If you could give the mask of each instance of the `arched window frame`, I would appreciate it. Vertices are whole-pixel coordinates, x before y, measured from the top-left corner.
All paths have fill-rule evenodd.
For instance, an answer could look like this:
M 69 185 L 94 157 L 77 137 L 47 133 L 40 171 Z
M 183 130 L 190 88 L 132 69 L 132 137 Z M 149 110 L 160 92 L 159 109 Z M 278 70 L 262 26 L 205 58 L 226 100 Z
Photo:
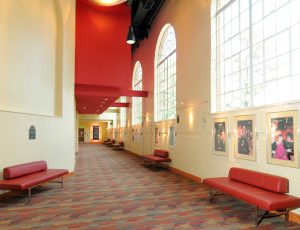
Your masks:
M 155 60 L 154 98 L 154 119 L 156 122 L 165 120 L 176 119 L 176 36 L 174 28 L 171 24 L 166 24 L 161 31 L 156 45 Z
M 132 97 L 132 125 L 141 125 L 142 123 L 142 97 Z M 133 74 L 132 89 L 142 91 L 142 67 L 140 62 L 138 61 L 137 61 L 134 68 Z

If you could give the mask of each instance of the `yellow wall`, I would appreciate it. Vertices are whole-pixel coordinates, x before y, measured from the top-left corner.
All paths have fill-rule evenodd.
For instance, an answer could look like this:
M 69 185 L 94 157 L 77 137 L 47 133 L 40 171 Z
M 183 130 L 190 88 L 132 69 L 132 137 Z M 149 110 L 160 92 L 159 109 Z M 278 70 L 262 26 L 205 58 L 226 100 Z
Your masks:
M 0 0 L 0 76 L 0 125 L 1 129 L 0 134 L 0 170 L 6 166 L 38 160 L 46 160 L 50 168 L 66 168 L 73 172 L 75 161 L 75 132 L 74 79 L 75 15 L 75 0 L 50 0 L 46 1 L 34 0 L 29 1 L 25 0 Z M 38 137 L 34 140 L 28 140 L 28 132 L 31 125 L 35 125 Z
M 79 128 L 84 128 L 85 135 L 84 142 L 87 143 L 100 143 L 106 140 L 107 138 L 107 122 L 101 122 L 97 121 L 91 122 L 85 122 L 79 121 Z M 99 126 L 99 134 L 100 132 L 99 138 L 101 138 L 97 141 L 98 140 L 93 140 L 93 126 Z
M 149 92 L 148 98 L 143 98 L 143 119 L 144 123 L 143 130 L 143 143 L 132 143 L 132 130 L 136 128 L 131 126 L 131 107 L 127 111 L 127 135 L 125 139 L 125 148 L 140 155 L 152 153 L 154 148 L 160 148 L 169 150 L 172 161 L 171 166 L 186 172 L 202 178 L 220 176 L 226 176 L 230 167 L 234 166 L 256 170 L 286 177 L 290 180 L 290 194 L 300 197 L 300 169 L 286 167 L 267 163 L 266 142 L 266 113 L 273 111 L 300 110 L 300 103 L 294 103 L 226 113 L 210 114 L 210 31 L 210 0 L 193 0 L 189 1 L 177 0 L 167 0 L 163 6 L 152 26 L 148 39 L 142 41 L 134 53 L 132 66 L 137 60 L 141 62 L 143 70 L 143 89 Z M 177 41 L 177 113 L 180 118 L 180 124 L 173 120 L 165 122 L 153 122 L 154 114 L 154 106 L 153 102 L 154 88 L 153 84 L 154 78 L 154 56 L 157 39 L 161 30 L 166 23 L 171 23 L 175 30 Z M 256 127 L 257 135 L 257 161 L 251 161 L 234 158 L 234 115 L 249 115 L 256 114 L 257 123 Z M 212 151 L 212 118 L 229 116 L 229 153 L 227 157 L 214 155 Z M 159 145 L 154 145 L 154 127 L 158 127 L 160 132 L 168 132 L 169 125 L 175 125 L 176 133 L 176 146 L 171 148 L 168 144 L 168 134 L 159 136 Z

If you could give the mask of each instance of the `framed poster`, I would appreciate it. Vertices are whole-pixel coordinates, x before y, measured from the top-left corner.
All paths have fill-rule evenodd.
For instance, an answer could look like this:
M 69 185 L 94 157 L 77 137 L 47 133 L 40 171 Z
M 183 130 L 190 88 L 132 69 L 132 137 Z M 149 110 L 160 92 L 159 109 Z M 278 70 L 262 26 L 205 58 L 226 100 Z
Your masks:
M 99 126 L 93 126 L 93 140 L 99 140 Z
M 298 132 L 297 134 L 298 126 L 298 111 L 288 111 L 284 112 L 276 112 L 267 114 L 267 155 L 268 163 L 298 168 L 299 167 L 298 148 Z
M 227 141 L 228 137 L 227 124 L 227 118 L 217 118 L 213 119 L 213 152 L 214 154 L 219 155 L 227 156 L 228 150 L 228 145 Z
M 239 116 L 235 117 L 235 133 L 234 131 L 235 137 L 234 141 L 235 147 L 234 154 L 235 158 L 256 161 L 256 142 L 255 129 L 256 119 L 255 115 L 248 115 L 246 116 Z
M 175 127 L 173 126 L 169 126 L 169 146 L 175 146 Z
M 155 144 L 157 145 L 158 144 L 159 132 L 158 127 L 155 127 Z

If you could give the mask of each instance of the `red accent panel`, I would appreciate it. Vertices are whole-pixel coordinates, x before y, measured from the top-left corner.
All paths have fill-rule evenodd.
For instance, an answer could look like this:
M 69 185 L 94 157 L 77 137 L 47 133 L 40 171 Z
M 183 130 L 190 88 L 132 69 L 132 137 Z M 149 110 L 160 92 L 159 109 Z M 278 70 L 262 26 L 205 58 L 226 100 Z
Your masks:
M 7 167 L 3 169 L 3 178 L 6 179 L 11 179 L 34 173 L 37 172 L 43 171 L 47 169 L 47 163 L 44 161 L 35 161 L 37 162 L 33 162 Z
M 17 178 L 6 180 L 0 181 L 0 189 L 15 190 L 24 190 L 34 186 L 48 181 L 64 175 L 68 174 L 68 170 L 62 169 L 49 169 L 47 170 L 30 174 Z
M 93 7 L 85 1 L 77 1 L 76 8 L 76 43 L 75 47 L 76 51 L 75 56 L 75 83 L 80 84 L 104 86 L 112 86 L 118 88 L 131 88 L 131 46 L 126 43 L 126 37 L 128 32 L 128 28 L 131 23 L 131 15 L 130 8 L 123 4 L 111 7 Z
M 127 102 L 128 103 L 120 102 L 113 102 L 115 103 L 111 104 L 111 107 L 129 107 L 129 103 Z
M 226 177 L 220 177 L 218 178 L 208 178 L 203 180 L 203 184 L 204 183 L 225 193 L 235 197 L 239 199 L 255 205 L 265 210 L 270 210 L 268 211 L 290 208 L 300 207 L 300 198 L 295 197 L 290 195 L 280 193 L 272 192 L 256 187 L 236 181 Z
M 106 110 L 114 102 L 122 95 L 120 91 L 131 89 L 132 76 L 131 61 L 131 46 L 126 43 L 126 38 L 131 20 L 131 9 L 124 4 L 110 7 L 97 6 L 88 0 L 76 0 L 76 26 L 75 59 L 75 87 L 76 105 L 77 111 L 81 114 L 100 114 Z M 105 104 L 99 103 L 106 98 Z
M 156 156 L 163 157 L 163 158 L 167 158 L 169 156 L 168 151 L 165 150 L 155 149 L 153 154 Z
M 144 91 L 132 90 L 126 90 L 128 91 L 123 91 L 122 94 L 122 96 L 137 97 L 148 97 L 148 91 Z
M 285 178 L 269 174 L 259 172 L 240 168 L 231 168 L 229 172 L 229 178 L 230 178 L 237 181 L 251 185 L 271 191 L 279 193 L 288 193 L 289 191 L 289 180 Z

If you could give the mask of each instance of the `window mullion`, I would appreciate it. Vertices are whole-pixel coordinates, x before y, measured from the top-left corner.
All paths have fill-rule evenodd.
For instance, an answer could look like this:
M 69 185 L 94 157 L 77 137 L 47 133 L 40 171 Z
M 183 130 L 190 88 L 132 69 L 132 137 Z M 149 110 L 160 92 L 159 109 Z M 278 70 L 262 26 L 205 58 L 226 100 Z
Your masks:
M 252 19 L 252 0 L 249 0 L 249 51 L 250 61 L 249 65 L 250 75 L 250 106 L 252 107 L 254 103 L 253 104 L 254 98 L 254 96 L 253 91 L 254 93 L 253 84 L 253 36 Z

